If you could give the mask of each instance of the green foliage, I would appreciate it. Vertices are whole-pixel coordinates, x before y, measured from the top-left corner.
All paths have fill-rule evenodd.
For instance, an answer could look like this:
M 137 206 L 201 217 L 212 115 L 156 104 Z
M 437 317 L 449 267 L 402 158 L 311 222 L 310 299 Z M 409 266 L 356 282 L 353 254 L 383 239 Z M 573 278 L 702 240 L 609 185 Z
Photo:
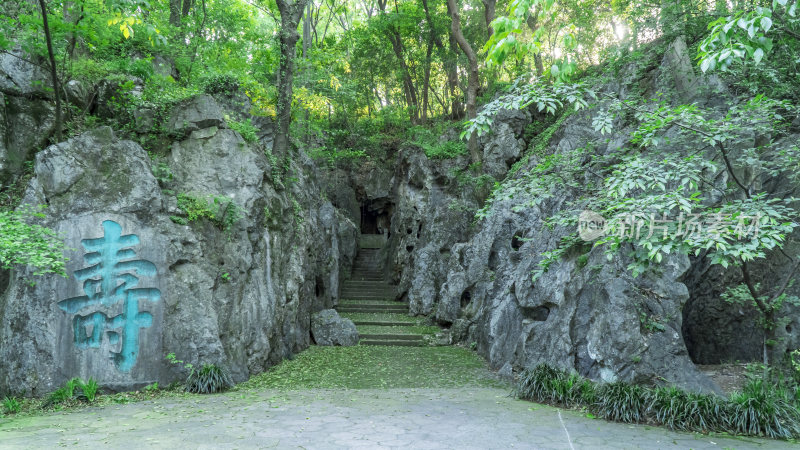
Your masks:
M 746 384 L 741 392 L 731 395 L 728 414 L 731 429 L 737 433 L 784 439 L 800 436 L 800 410 L 785 387 L 770 385 L 762 379 L 750 379 Z
M 700 44 L 698 50 L 699 64 L 703 72 L 716 69 L 726 70 L 735 62 L 750 58 L 758 65 L 773 49 L 774 35 L 787 35 L 796 40 L 800 35 L 794 33 L 800 28 L 800 22 L 797 9 L 798 5 L 797 0 L 773 0 L 772 8 L 757 6 L 751 10 L 738 10 L 732 15 L 715 20 L 708 25 L 709 33 Z
M 228 372 L 224 369 L 214 364 L 205 364 L 201 369 L 192 371 L 186 381 L 186 391 L 192 393 L 207 394 L 223 392 L 233 387 L 233 383 Z
M 154 176 L 161 186 L 165 186 L 172 181 L 173 175 L 170 166 L 163 162 L 159 162 L 153 165 L 152 171 Z
M 16 414 L 20 412 L 21 408 L 21 404 L 19 400 L 14 397 L 10 397 L 6 396 L 3 400 L 3 409 L 5 414 Z
M 154 382 L 154 383 L 148 385 L 143 388 L 145 392 L 149 392 L 153 393 L 159 391 L 159 386 L 158 382 Z
M 185 213 L 187 222 L 193 222 L 202 219 L 207 219 L 219 229 L 229 234 L 232 232 L 233 227 L 242 217 L 242 211 L 230 198 L 221 196 L 199 196 L 194 194 L 180 193 L 177 197 L 177 206 Z
M 428 158 L 433 159 L 448 159 L 457 157 L 467 153 L 466 145 L 460 141 L 441 140 L 437 133 L 437 128 L 432 129 L 420 126 L 414 126 L 409 129 L 408 134 L 408 140 L 411 144 L 422 148 Z
M 597 98 L 597 94 L 580 83 L 574 84 L 557 83 L 552 85 L 539 82 L 533 83 L 526 83 L 520 78 L 512 86 L 508 93 L 485 105 L 476 118 L 467 122 L 461 134 L 461 139 L 468 139 L 474 133 L 481 136 L 490 132 L 494 117 L 498 111 L 506 109 L 523 109 L 535 104 L 537 111 L 549 114 L 554 114 L 568 105 L 572 105 L 576 111 L 585 108 L 590 100 Z
M 58 406 L 62 404 L 77 401 L 91 403 L 95 402 L 99 388 L 98 383 L 92 378 L 85 382 L 79 378 L 72 378 L 65 383 L 65 385 L 51 393 L 42 405 L 42 408 L 47 408 L 53 406 Z
M 257 132 L 257 128 L 252 125 L 250 117 L 244 121 L 237 121 L 230 118 L 226 118 L 226 122 L 230 128 L 238 132 L 246 142 L 252 143 L 258 141 Z
M 204 92 L 211 95 L 220 94 L 230 94 L 235 92 L 240 88 L 240 83 L 237 77 L 231 74 L 225 73 L 223 74 L 211 74 L 201 79 L 200 83 Z
M 646 406 L 647 396 L 647 392 L 643 387 L 619 381 L 600 385 L 596 390 L 597 399 L 593 407 L 599 417 L 605 418 L 609 420 L 627 423 L 638 423 L 643 421 Z
M 648 392 L 647 407 L 648 413 L 653 416 L 657 422 L 674 430 L 687 431 L 699 431 L 724 430 L 726 426 L 725 422 L 727 406 L 724 399 L 712 394 L 688 393 L 676 387 L 658 387 Z
M 97 392 L 99 388 L 97 381 L 90 377 L 88 381 L 82 384 L 81 387 L 86 398 L 89 403 L 93 403 L 95 401 Z
M 44 206 L 35 207 L 23 206 L 15 210 L 0 210 L 0 231 L 0 268 L 8 269 L 18 265 L 26 265 L 35 269 L 34 275 L 53 273 L 66 276 L 65 269 L 66 258 L 63 253 L 66 249 L 62 238 L 53 230 L 30 222 L 45 218 L 43 212 Z
M 513 391 L 514 396 L 540 402 L 557 404 L 569 407 L 574 407 L 583 404 L 593 404 L 596 394 L 594 384 L 574 372 L 559 370 L 545 364 L 541 364 L 530 370 L 524 371 Z
M 402 388 L 438 388 L 491 387 L 504 386 L 491 377 L 482 358 L 468 349 L 452 346 L 410 347 L 357 346 L 348 347 L 312 346 L 306 350 L 239 385 L 236 389 L 379 389 Z M 409 319 L 416 319 L 400 314 L 395 315 Z
M 628 423 L 651 423 L 666 426 L 675 430 L 694 432 L 718 432 L 785 439 L 797 438 L 800 434 L 800 412 L 796 398 L 791 397 L 791 389 L 780 382 L 771 382 L 764 378 L 751 378 L 741 392 L 735 392 L 727 399 L 711 394 L 690 393 L 675 387 L 650 387 L 634 385 L 625 382 L 597 383 L 585 379 L 576 374 L 541 364 L 522 373 L 513 393 L 518 398 L 576 408 L 587 408 L 596 416 L 604 419 Z

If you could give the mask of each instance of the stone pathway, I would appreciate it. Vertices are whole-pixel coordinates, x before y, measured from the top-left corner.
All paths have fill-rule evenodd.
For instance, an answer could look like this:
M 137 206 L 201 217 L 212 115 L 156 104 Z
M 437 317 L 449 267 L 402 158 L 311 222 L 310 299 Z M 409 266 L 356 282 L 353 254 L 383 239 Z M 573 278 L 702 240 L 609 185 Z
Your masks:
M 340 295 L 342 299 L 337 307 L 337 311 L 344 317 L 351 318 L 359 329 L 360 345 L 407 346 L 418 346 L 425 345 L 424 335 L 408 327 L 416 322 L 407 317 L 409 309 L 407 304 L 394 301 L 395 287 L 385 280 L 383 264 L 381 264 L 380 248 L 364 247 L 364 237 L 361 238 L 362 245 L 354 262 L 351 278 L 343 283 Z
M 509 398 L 506 390 L 490 388 L 461 388 L 453 389 L 327 390 L 285 391 L 240 391 L 217 395 L 151 401 L 0 421 L 0 449 L 50 448 L 61 446 L 73 448 L 174 448 L 221 449 L 272 448 L 339 449 L 343 448 L 480 449 L 754 449 L 797 448 L 785 442 L 748 438 L 736 438 L 672 432 L 663 428 L 620 424 L 586 418 L 578 413 Z

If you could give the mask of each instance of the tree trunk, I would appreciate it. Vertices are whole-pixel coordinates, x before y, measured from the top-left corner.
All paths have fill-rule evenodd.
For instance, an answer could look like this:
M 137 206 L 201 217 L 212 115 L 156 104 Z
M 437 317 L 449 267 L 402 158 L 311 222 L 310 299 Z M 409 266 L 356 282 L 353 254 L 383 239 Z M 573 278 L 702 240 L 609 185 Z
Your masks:
M 493 34 L 493 29 L 491 23 L 495 17 L 496 4 L 496 0 L 482 0 L 484 7 L 484 15 L 486 23 L 488 38 L 490 38 Z
M 535 10 L 527 17 L 526 22 L 533 35 L 538 29 L 538 14 Z M 543 75 L 544 71 L 542 58 L 541 53 L 537 51 L 533 56 L 537 76 L 540 77 Z
M 65 1 L 63 4 L 63 17 L 64 22 L 69 24 L 72 29 L 67 32 L 67 53 L 71 59 L 74 55 L 77 44 L 77 35 L 76 30 L 77 26 L 83 18 L 83 5 L 78 5 L 73 1 Z
M 429 37 L 427 45 L 426 55 L 424 69 L 424 75 L 422 93 L 423 93 L 422 112 L 421 119 L 423 123 L 427 120 L 427 113 L 429 105 L 429 94 L 430 78 L 433 46 L 432 37 Z
M 310 3 L 303 18 L 303 31 L 302 54 L 302 58 L 305 59 L 307 58 L 307 53 L 309 45 L 309 41 L 311 40 L 311 24 L 310 26 L 311 18 L 311 14 Z
M 49 27 L 47 10 L 45 0 L 39 0 L 39 4 L 42 16 L 44 32 L 47 46 L 50 65 L 50 69 L 53 86 L 53 91 L 55 98 L 56 107 L 55 128 L 55 136 L 57 141 L 60 142 L 62 138 L 61 127 L 62 129 L 62 116 L 59 85 L 58 81 L 57 70 L 52 42 L 52 39 Z
M 169 17 L 169 23 L 178 28 L 181 24 L 181 0 L 170 0 L 169 3 L 170 16 Z
M 183 0 L 182 9 L 182 17 L 187 17 L 193 6 L 194 2 L 194 0 Z
M 296 54 L 296 46 L 299 36 L 297 29 L 299 22 L 308 0 L 296 0 L 290 3 L 285 0 L 276 0 L 281 17 L 281 26 L 279 37 L 281 55 L 279 67 L 278 86 L 278 93 L 276 111 L 277 130 L 273 146 L 273 153 L 277 155 L 285 155 L 289 149 L 289 130 L 291 122 L 291 105 L 293 90 L 292 84 L 293 80 L 294 62 Z
M 451 118 L 455 120 L 460 119 L 463 113 L 458 93 L 458 79 L 457 64 L 455 58 L 456 54 L 455 49 L 457 45 L 451 35 L 449 38 L 450 50 L 445 48 L 435 28 L 433 19 L 430 13 L 427 0 L 422 0 L 423 7 L 426 15 L 426 21 L 430 24 L 433 41 L 440 53 L 445 71 L 447 76 L 447 85 L 451 98 Z M 448 6 L 448 15 L 449 13 L 449 4 Z
M 387 37 L 391 43 L 394 52 L 399 62 L 403 77 L 404 94 L 409 110 L 410 123 L 414 124 L 418 123 L 419 105 L 416 90 L 407 64 L 404 58 L 404 51 L 402 43 L 402 39 L 399 32 L 393 28 L 386 31 Z M 385 10 L 388 0 L 383 1 L 379 0 L 378 5 L 382 14 L 385 14 Z
M 451 32 L 453 37 L 461 49 L 467 57 L 469 63 L 466 107 L 468 119 L 474 119 L 477 115 L 477 107 L 476 102 L 477 92 L 479 85 L 479 77 L 477 55 L 465 38 L 462 32 L 460 22 L 460 12 L 454 0 L 447 0 L 452 21 L 451 24 Z M 470 152 L 473 163 L 480 163 L 482 159 L 480 151 L 478 147 L 475 133 L 473 133 L 468 143 L 468 147 Z

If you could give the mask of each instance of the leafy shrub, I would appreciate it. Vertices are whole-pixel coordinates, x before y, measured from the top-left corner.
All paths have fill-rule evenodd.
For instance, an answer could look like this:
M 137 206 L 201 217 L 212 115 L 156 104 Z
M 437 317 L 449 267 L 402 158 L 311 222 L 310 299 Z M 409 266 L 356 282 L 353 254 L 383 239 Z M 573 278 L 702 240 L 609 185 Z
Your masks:
M 233 74 L 218 74 L 206 77 L 205 77 L 200 81 L 204 92 L 211 95 L 218 94 L 228 94 L 236 92 L 240 86 L 239 80 Z
M 191 222 L 206 218 L 221 230 L 230 233 L 233 227 L 242 217 L 241 209 L 229 198 L 222 196 L 209 196 L 203 197 L 190 194 L 182 193 L 177 195 L 177 205 L 187 216 L 187 220 Z
M 193 393 L 205 394 L 222 392 L 232 387 L 233 383 L 228 373 L 225 369 L 214 364 L 206 364 L 200 370 L 192 371 L 186 381 L 186 391 Z
M 14 414 L 18 413 L 21 409 L 21 403 L 14 397 L 8 397 L 8 396 L 3 399 L 3 407 L 5 414 Z
M 250 117 L 245 121 L 237 121 L 231 118 L 227 118 L 227 123 L 230 128 L 238 132 L 246 142 L 255 142 L 258 140 L 257 133 L 257 128 L 252 125 Z
M 439 137 L 439 127 L 432 129 L 416 126 L 409 129 L 408 138 L 411 143 L 423 149 L 427 157 L 431 159 L 443 159 L 454 158 L 467 153 L 466 145 L 461 141 L 448 141 L 440 142 Z
M 536 401 L 561 404 L 567 406 L 574 406 L 584 403 L 590 403 L 594 402 L 595 392 L 594 385 L 588 380 L 575 373 L 553 368 L 545 364 L 540 364 L 530 371 L 525 371 L 520 382 L 514 392 L 515 396 Z
M 0 268 L 7 269 L 17 265 L 27 265 L 36 269 L 34 276 L 49 273 L 65 275 L 65 259 L 63 253 L 65 249 L 63 241 L 55 231 L 39 225 L 29 223 L 45 217 L 41 211 L 43 207 L 36 208 L 24 207 L 17 210 L 0 210 L 0 227 L 4 239 L 0 240 Z

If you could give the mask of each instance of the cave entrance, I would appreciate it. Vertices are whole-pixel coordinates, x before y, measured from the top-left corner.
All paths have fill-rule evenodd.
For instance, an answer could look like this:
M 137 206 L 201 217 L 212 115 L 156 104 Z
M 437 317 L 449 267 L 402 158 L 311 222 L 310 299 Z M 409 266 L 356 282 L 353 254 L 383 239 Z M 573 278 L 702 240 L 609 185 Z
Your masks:
M 362 235 L 382 235 L 388 238 L 390 234 L 390 221 L 392 210 L 392 205 L 387 199 L 381 199 L 377 200 L 372 200 L 362 203 L 360 210 L 361 210 L 360 231 Z

